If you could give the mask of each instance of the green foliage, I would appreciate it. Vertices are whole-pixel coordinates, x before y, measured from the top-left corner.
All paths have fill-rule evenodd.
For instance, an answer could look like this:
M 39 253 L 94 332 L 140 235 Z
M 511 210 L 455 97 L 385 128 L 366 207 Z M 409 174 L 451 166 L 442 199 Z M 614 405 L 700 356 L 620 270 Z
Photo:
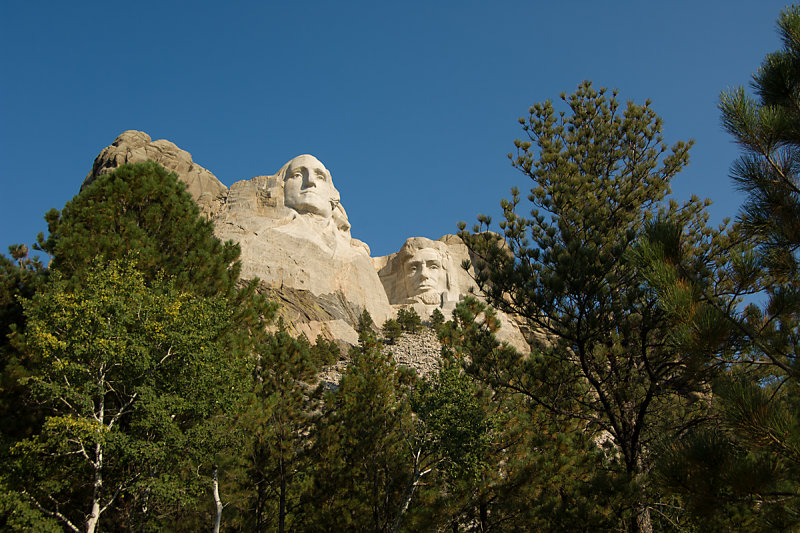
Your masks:
M 443 526 L 451 522 L 480 524 L 481 530 L 502 531 L 534 531 L 605 530 L 614 527 L 612 504 L 619 505 L 618 491 L 607 474 L 606 459 L 582 421 L 557 421 L 544 408 L 509 386 L 504 376 L 495 372 L 501 368 L 524 365 L 527 357 L 498 342 L 494 335 L 500 325 L 492 309 L 474 298 L 466 298 L 456 306 L 452 319 L 443 326 L 440 334 L 444 357 L 460 359 L 468 374 L 477 380 L 470 386 L 481 394 L 485 416 L 492 421 L 493 427 L 488 450 L 484 450 L 483 461 L 488 465 L 477 478 L 453 482 L 443 497 L 434 498 L 429 505 L 438 511 L 430 518 Z
M 422 323 L 421 318 L 413 307 L 406 309 L 399 309 L 397 315 L 397 321 L 403 331 L 413 334 L 417 333 L 421 327 Z
M 309 456 L 310 440 L 308 436 L 314 424 L 313 414 L 320 408 L 319 398 L 309 386 L 322 364 L 332 362 L 333 357 L 338 356 L 338 349 L 320 337 L 313 348 L 305 337 L 293 338 L 286 332 L 283 323 L 279 322 L 277 332 L 260 336 L 254 344 L 259 359 L 255 374 L 255 394 L 253 403 L 240 422 L 247 434 L 249 452 L 243 455 L 243 465 L 247 474 L 245 502 L 241 510 L 243 527 L 249 531 L 291 531 L 300 511 L 301 496 L 306 491 L 312 465 Z
M 316 337 L 315 343 L 311 347 L 311 356 L 313 363 L 319 367 L 336 363 L 341 358 L 341 351 L 335 341 L 327 341 L 321 334 Z
M 723 261 L 692 252 L 692 248 L 671 246 L 665 235 L 651 230 L 640 250 L 648 281 L 659 295 L 659 305 L 677 322 L 672 340 L 697 358 L 712 358 L 726 370 L 713 386 L 717 417 L 675 442 L 666 444 L 659 472 L 668 487 L 682 496 L 700 523 L 737 531 L 744 523 L 749 530 L 773 531 L 795 529 L 800 522 L 800 421 L 797 401 L 800 384 L 798 353 L 800 326 L 800 274 L 797 251 L 800 241 L 800 184 L 797 165 L 800 155 L 800 73 L 800 6 L 791 6 L 781 13 L 778 24 L 785 50 L 768 55 L 752 81 L 758 100 L 748 96 L 742 87 L 722 94 L 720 105 L 724 125 L 744 151 L 732 168 L 733 181 L 748 196 L 736 225 L 722 242 L 729 247 Z M 742 297 L 766 303 L 741 306 Z
M 529 357 L 515 359 L 508 351 L 476 363 L 494 386 L 525 395 L 533 404 L 548 410 L 554 423 L 581 422 L 590 434 L 610 438 L 609 465 L 627 496 L 617 509 L 631 531 L 648 531 L 652 527 L 649 473 L 652 443 L 665 434 L 676 435 L 702 418 L 705 407 L 693 400 L 704 388 L 710 375 L 696 372 L 708 368 L 665 341 L 672 331 L 673 319 L 657 306 L 657 297 L 647 284 L 633 250 L 650 223 L 657 219 L 672 221 L 687 229 L 680 234 L 685 247 L 707 249 L 715 234 L 705 226 L 704 204 L 695 198 L 682 205 L 666 199 L 671 179 L 687 164 L 690 143 L 678 142 L 669 149 L 661 136 L 662 123 L 649 104 L 620 106 L 615 92 L 610 95 L 585 81 L 572 96 L 561 95 L 567 110 L 557 112 L 550 101 L 533 105 L 527 118 L 519 120 L 528 139 L 515 141 L 517 152 L 511 163 L 534 182 L 527 198 L 532 207 L 529 218 L 520 214 L 522 198 L 515 187 L 510 200 L 503 200 L 504 219 L 500 224 L 504 238 L 484 231 L 491 221 L 482 215 L 472 232 L 461 231 L 461 236 L 476 258 L 479 285 L 496 308 L 523 316 L 540 335 Z
M 385 340 L 387 344 L 394 344 L 397 339 L 401 336 L 403 331 L 400 325 L 397 320 L 389 318 L 385 321 L 382 327 L 382 332 Z
M 208 525 L 198 499 L 203 493 L 214 457 L 208 455 L 212 449 L 223 457 L 237 434 L 230 429 L 227 405 L 237 405 L 242 386 L 250 382 L 231 375 L 240 372 L 253 335 L 274 315 L 275 307 L 255 292 L 255 283 L 238 287 L 238 246 L 221 243 L 214 237 L 211 223 L 203 219 L 181 181 L 158 165 L 152 162 L 124 166 L 94 181 L 59 212 L 54 210 L 46 215 L 50 232 L 46 239 L 40 234 L 38 248 L 50 254 L 54 284 L 44 285 L 48 272 L 35 260 L 28 259 L 24 246 L 11 247 L 15 264 L 3 257 L 0 296 L 2 377 L 0 399 L 2 414 L 2 456 L 4 463 L 13 444 L 19 469 L 10 478 L 18 497 L 29 479 L 43 479 L 35 500 L 47 502 L 46 512 L 54 512 L 51 503 L 40 497 L 63 494 L 61 523 L 92 515 L 84 504 L 90 493 L 88 458 L 81 467 L 78 455 L 60 448 L 59 439 L 66 439 L 77 426 L 44 398 L 59 391 L 44 384 L 57 382 L 43 346 L 33 344 L 37 332 L 28 332 L 28 346 L 21 340 L 32 314 L 42 303 L 36 299 L 27 315 L 23 315 L 20 298 L 33 298 L 37 290 L 46 290 L 52 300 L 55 294 L 83 294 L 103 262 L 121 259 L 135 262 L 139 281 L 152 293 L 174 296 L 184 315 L 180 324 L 163 321 L 164 336 L 187 334 L 193 322 L 199 331 L 192 333 L 198 340 L 205 334 L 205 345 L 195 347 L 197 364 L 206 356 L 203 368 L 189 364 L 181 368 L 172 367 L 170 361 L 179 359 L 170 354 L 159 372 L 151 371 L 151 378 L 165 380 L 163 385 L 141 382 L 127 413 L 121 414 L 109 441 L 84 443 L 84 447 L 101 445 L 116 462 L 104 465 L 104 486 L 112 488 L 121 469 L 128 468 L 137 481 L 129 486 L 120 481 L 117 497 L 111 488 L 95 499 L 114 502 L 103 510 L 104 522 L 139 528 L 174 520 L 186 531 Z M 80 373 L 81 365 L 72 366 L 81 355 L 89 352 L 98 332 L 86 330 L 84 336 L 54 322 L 60 315 L 55 314 L 49 324 L 53 338 L 73 350 L 64 369 Z M 131 325 L 112 348 L 138 351 L 155 338 L 134 337 L 135 322 L 128 312 L 118 323 Z M 193 386 L 196 394 L 186 389 L 172 396 L 157 390 L 170 387 L 170 380 L 177 386 Z M 332 356 L 336 347 L 320 345 L 314 356 L 323 359 Z M 93 315 L 81 306 L 73 327 L 88 326 L 79 319 Z M 111 385 L 121 399 L 133 394 L 128 388 Z M 58 458 L 40 465 L 38 455 L 54 452 Z M 133 450 L 143 441 L 129 440 L 131 431 L 152 444 Z M 223 381 L 233 379 L 225 395 L 212 378 Z M 6 333 L 16 328 L 16 344 L 7 344 Z M 149 296 L 136 305 L 164 305 Z M 128 354 L 122 369 L 141 362 Z M 163 421 L 165 411 L 175 417 L 172 425 Z M 36 403 L 22 401 L 31 397 L 31 390 L 37 390 Z M 136 457 L 149 465 L 130 467 Z M 89 385 L 76 393 L 90 395 Z M 216 314 L 213 325 L 202 321 Z M 205 422 L 212 414 L 217 418 L 212 425 Z M 63 299 L 64 308 L 78 303 Z M 130 374 L 115 377 L 123 383 Z M 205 397 L 214 402 L 203 407 Z M 164 377 L 176 371 L 177 378 Z
M 365 308 L 359 318 L 356 329 L 359 336 L 359 343 L 363 344 L 366 340 L 367 341 L 374 336 L 376 326 L 369 312 Z
M 212 223 L 200 217 L 198 208 L 177 176 L 151 161 L 122 165 L 113 171 L 98 178 L 67 203 L 62 211 L 52 210 L 44 216 L 48 223 L 49 234 L 46 239 L 40 234 L 38 247 L 52 256 L 51 268 L 60 271 L 65 277 L 80 276 L 97 255 L 106 260 L 126 258 L 133 253 L 138 266 L 148 280 L 154 279 L 163 272 L 180 288 L 186 288 L 205 296 L 220 294 L 229 295 L 238 279 L 238 246 L 230 242 L 223 244 L 214 237 Z
M 0 342 L 2 347 L 6 347 L 7 338 L 13 327 L 20 327 L 24 325 L 21 299 L 30 298 L 45 279 L 45 268 L 37 257 L 29 257 L 27 248 L 23 245 L 13 245 L 8 248 L 12 259 L 0 254 Z
M 473 478 L 477 477 L 486 466 L 485 460 L 494 424 L 492 418 L 485 412 L 479 390 L 461 369 L 461 365 L 451 360 L 444 360 L 437 374 L 420 381 L 410 398 L 412 408 L 419 426 L 417 430 L 418 447 L 436 456 L 437 468 L 444 469 L 449 477 L 467 476 Z
M 47 279 L 46 270 L 37 257 L 29 258 L 27 247 L 20 245 L 8 247 L 12 260 L 0 254 L 0 448 L 4 456 L 7 442 L 26 436 L 39 414 L 21 409 L 25 393 L 18 381 L 27 374 L 24 363 L 24 356 L 10 342 L 11 332 L 24 333 L 25 323 L 22 303 L 24 299 L 32 297 Z
M 442 312 L 437 308 L 432 312 L 429 322 L 429 326 L 438 334 L 445 322 L 445 318 Z
M 225 297 L 207 298 L 176 290 L 172 284 L 158 279 L 149 286 L 132 263 L 113 261 L 105 265 L 98 261 L 86 270 L 84 282 L 79 287 L 57 276 L 24 305 L 27 322 L 24 350 L 34 356 L 35 367 L 26 382 L 31 399 L 47 410 L 40 432 L 13 445 L 18 487 L 51 513 L 62 512 L 64 523 L 89 524 L 103 513 L 126 515 L 131 524 L 161 523 L 177 505 L 187 505 L 203 494 L 202 479 L 192 472 L 201 472 L 203 466 L 209 467 L 220 445 L 218 428 L 225 425 L 221 415 L 237 409 L 247 371 L 242 354 L 232 349 L 230 321 L 234 311 Z
M 406 484 L 411 475 L 411 458 L 404 441 L 413 431 L 408 398 L 410 377 L 396 369 L 389 355 L 383 353 L 374 337 L 366 335 L 361 346 L 352 349 L 349 355 L 351 360 L 337 388 L 327 396 L 319 427 L 315 435 L 314 453 L 317 467 L 313 489 L 308 495 L 303 524 L 296 528 L 305 531 L 390 531 L 400 509 Z
M 34 531 L 44 533 L 61 533 L 63 529 L 57 520 L 47 516 L 34 506 L 32 502 L 23 495 L 9 489 L 5 476 L 0 479 L 0 527 L 4 531 Z

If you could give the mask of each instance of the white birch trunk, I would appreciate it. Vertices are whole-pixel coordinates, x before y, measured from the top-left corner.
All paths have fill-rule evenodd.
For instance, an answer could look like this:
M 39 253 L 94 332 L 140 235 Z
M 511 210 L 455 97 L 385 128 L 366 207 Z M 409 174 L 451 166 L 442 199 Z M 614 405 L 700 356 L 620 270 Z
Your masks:
M 86 533 L 94 533 L 97 527 L 102 510 L 100 503 L 102 496 L 103 481 L 102 477 L 103 459 L 103 452 L 102 445 L 98 442 L 95 446 L 93 493 L 91 511 L 86 522 Z M 104 391 L 104 369 L 101 365 L 100 374 L 100 384 L 101 396 L 99 400 L 97 420 L 100 425 L 104 427 L 104 398 L 102 394 Z
M 223 505 L 219 496 L 218 479 L 217 473 L 218 471 L 216 465 L 213 470 L 212 483 L 212 491 L 215 507 L 215 516 L 213 528 L 213 533 L 219 533 L 221 522 L 221 514 L 223 509 Z

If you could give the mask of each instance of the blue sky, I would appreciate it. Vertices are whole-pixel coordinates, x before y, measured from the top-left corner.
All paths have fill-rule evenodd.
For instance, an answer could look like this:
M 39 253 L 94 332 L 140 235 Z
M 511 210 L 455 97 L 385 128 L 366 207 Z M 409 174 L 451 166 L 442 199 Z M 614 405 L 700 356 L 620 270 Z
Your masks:
M 572 92 L 583 79 L 619 90 L 622 100 L 650 101 L 663 119 L 666 142 L 694 138 L 690 166 L 673 181 L 674 196 L 680 199 L 695 194 L 712 199 L 713 220 L 735 215 L 742 198 L 731 186 L 727 171 L 739 152 L 720 126 L 717 104 L 720 90 L 746 84 L 767 53 L 781 48 L 774 24 L 785 1 L 560 2 L 512 1 L 366 2 L 38 2 L 2 0 L 0 12 L 0 253 L 13 243 L 33 243 L 37 232 L 47 230 L 42 215 L 51 207 L 60 208 L 76 193 L 97 154 L 124 130 L 137 129 L 174 142 L 227 185 L 260 174 L 272 174 L 298 153 L 313 153 L 330 169 L 350 219 L 353 235 L 369 244 L 375 257 L 396 251 L 408 236 L 438 237 L 455 231 L 459 219 L 472 223 L 479 212 L 499 217 L 499 202 L 514 184 L 527 191 L 530 182 L 510 166 L 506 156 L 521 133 L 517 120 L 534 103 Z

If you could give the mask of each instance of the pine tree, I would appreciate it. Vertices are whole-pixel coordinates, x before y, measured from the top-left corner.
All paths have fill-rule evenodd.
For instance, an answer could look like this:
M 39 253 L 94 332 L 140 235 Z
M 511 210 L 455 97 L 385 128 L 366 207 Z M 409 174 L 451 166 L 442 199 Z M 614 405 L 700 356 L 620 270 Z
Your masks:
M 527 397 L 505 387 L 506 382 L 492 372 L 500 366 L 521 364 L 525 357 L 497 340 L 494 334 L 499 328 L 499 322 L 491 308 L 469 296 L 458 304 L 451 320 L 444 324 L 440 333 L 444 357 L 461 361 L 468 375 L 475 380 L 472 386 L 474 400 L 479 398 L 485 417 L 492 419 L 493 427 L 488 449 L 484 449 L 481 460 L 486 466 L 477 476 L 441 482 L 435 495 L 428 492 L 427 519 L 439 528 L 452 524 L 476 524 L 481 531 L 535 531 L 608 530 L 615 525 L 609 518 L 615 499 L 612 482 L 605 473 L 604 454 L 596 445 L 581 421 L 557 421 Z M 489 361 L 505 361 L 498 365 Z
M 414 308 L 407 309 L 399 309 L 397 315 L 397 321 L 403 331 L 413 334 L 418 332 L 422 324 L 421 318 Z
M 245 458 L 251 492 L 249 508 L 244 523 L 249 531 L 288 531 L 293 529 L 293 522 L 302 511 L 301 498 L 306 488 L 312 466 L 308 451 L 315 413 L 320 409 L 320 398 L 310 386 L 322 365 L 329 364 L 338 358 L 338 349 L 320 337 L 312 347 L 305 337 L 293 338 L 286 332 L 283 323 L 279 322 L 277 331 L 266 335 L 254 344 L 259 363 L 255 372 L 256 386 L 254 404 L 245 417 L 245 424 L 251 437 L 250 451 Z
M 151 160 L 143 163 L 125 164 L 95 180 L 64 206 L 61 212 L 54 209 L 45 214 L 49 233 L 47 238 L 40 234 L 38 248 L 52 256 L 51 267 L 67 277 L 79 276 L 98 255 L 105 260 L 122 259 L 133 253 L 137 263 L 148 279 L 153 279 L 162 272 L 172 279 L 178 288 L 189 287 L 198 294 L 209 296 L 217 294 L 229 295 L 238 280 L 238 246 L 230 242 L 224 244 L 214 237 L 212 223 L 202 218 L 196 205 L 177 176 Z
M 397 339 L 401 336 L 403 331 L 400 325 L 397 320 L 389 318 L 385 321 L 382 327 L 382 331 L 384 339 L 387 344 L 394 344 Z
M 700 367 L 663 342 L 671 330 L 670 318 L 658 307 L 655 293 L 644 285 L 644 278 L 631 252 L 650 221 L 660 216 L 689 228 L 682 237 L 691 245 L 704 246 L 711 236 L 701 202 L 695 199 L 682 205 L 666 201 L 670 181 L 687 163 L 690 143 L 679 142 L 668 149 L 661 136 L 662 123 L 649 104 L 620 106 L 615 92 L 610 95 L 585 81 L 572 96 L 561 95 L 567 109 L 557 113 L 550 101 L 532 106 L 528 118 L 520 120 L 528 139 L 516 141 L 517 153 L 511 163 L 534 182 L 528 199 L 533 207 L 528 218 L 519 213 L 522 200 L 516 187 L 510 200 L 503 200 L 504 220 L 500 224 L 505 239 L 486 231 L 491 219 L 482 215 L 473 231 L 460 234 L 477 258 L 478 283 L 496 308 L 523 316 L 542 336 L 529 357 L 492 370 L 502 378 L 494 384 L 518 391 L 562 421 L 583 421 L 586 431 L 609 441 L 611 464 L 628 489 L 616 512 L 625 517 L 628 531 L 652 531 L 651 503 L 660 496 L 651 493 L 652 443 L 665 435 L 676 435 L 702 417 L 702 407 L 692 400 L 710 376 L 695 371 Z
M 412 376 L 397 370 L 389 355 L 383 352 L 374 335 L 364 334 L 360 347 L 354 347 L 349 354 L 350 362 L 337 388 L 327 396 L 324 411 L 314 438 L 315 470 L 313 488 L 307 497 L 303 523 L 296 526 L 297 531 L 360 531 L 387 532 L 391 530 L 400 509 L 406 487 L 412 472 L 411 459 L 404 440 L 413 432 L 408 396 Z
M 649 250 L 650 280 L 658 289 L 662 307 L 680 319 L 685 349 L 720 358 L 729 370 L 713 387 L 719 414 L 715 424 L 705 426 L 669 446 L 659 473 L 679 493 L 684 494 L 701 523 L 737 530 L 745 523 L 750 530 L 787 530 L 800 524 L 800 404 L 800 361 L 798 354 L 800 331 L 800 259 L 796 253 L 800 244 L 800 166 L 800 6 L 791 6 L 782 12 L 777 23 L 785 49 L 768 55 L 752 80 L 757 99 L 748 96 L 743 87 L 722 93 L 720 105 L 724 125 L 744 151 L 732 168 L 733 181 L 748 196 L 730 238 L 731 248 L 725 263 L 707 261 L 704 267 L 715 275 L 708 278 L 685 275 L 689 262 L 684 249 L 669 245 L 663 236 L 654 236 L 644 248 Z M 751 303 L 742 310 L 741 297 L 754 298 L 764 304 Z
M 442 312 L 437 308 L 432 313 L 429 322 L 429 326 L 438 334 L 445 322 L 445 318 Z
M 33 296 L 46 280 L 47 276 L 46 270 L 38 258 L 28 256 L 28 248 L 22 245 L 9 246 L 11 260 L 0 254 L 0 448 L 4 454 L 8 443 L 24 435 L 30 428 L 33 421 L 26 419 L 28 415 L 35 418 L 35 413 L 20 413 L 20 406 L 24 395 L 18 381 L 27 374 L 24 365 L 24 355 L 18 352 L 10 342 L 11 332 L 24 333 L 25 323 L 22 301 Z
M 365 308 L 361 314 L 357 323 L 356 330 L 359 336 L 359 343 L 363 345 L 364 343 L 374 339 L 375 328 L 375 324 L 369 312 Z

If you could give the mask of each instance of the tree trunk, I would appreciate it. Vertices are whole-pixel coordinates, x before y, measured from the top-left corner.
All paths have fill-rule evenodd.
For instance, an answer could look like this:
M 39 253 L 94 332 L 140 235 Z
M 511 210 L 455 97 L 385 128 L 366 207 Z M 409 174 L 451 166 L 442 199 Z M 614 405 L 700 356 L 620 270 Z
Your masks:
M 218 481 L 218 469 L 216 465 L 214 465 L 212 479 L 212 493 L 215 506 L 215 516 L 213 528 L 213 533 L 219 533 L 221 522 L 221 515 L 223 507 L 219 494 Z
M 421 477 L 418 472 L 415 472 L 406 490 L 403 503 L 394 522 L 392 529 L 392 533 L 397 533 L 401 525 L 402 519 L 410 504 L 418 482 Z
M 97 527 L 102 510 L 100 504 L 102 496 L 103 481 L 102 477 L 103 459 L 103 451 L 102 446 L 99 442 L 95 444 L 95 460 L 93 464 L 94 470 L 93 490 L 91 511 L 86 521 L 86 533 L 94 533 Z M 99 411 L 97 415 L 97 419 L 102 425 L 104 422 L 104 399 L 101 397 L 99 401 Z M 102 376 L 100 380 L 101 390 L 104 385 L 104 380 Z
M 285 533 L 286 499 L 286 480 L 285 463 L 282 454 L 279 462 L 280 468 L 280 483 L 279 506 L 279 514 L 278 533 Z
M 649 506 L 643 505 L 636 509 L 635 524 L 635 533 L 651 533 L 653 532 Z

